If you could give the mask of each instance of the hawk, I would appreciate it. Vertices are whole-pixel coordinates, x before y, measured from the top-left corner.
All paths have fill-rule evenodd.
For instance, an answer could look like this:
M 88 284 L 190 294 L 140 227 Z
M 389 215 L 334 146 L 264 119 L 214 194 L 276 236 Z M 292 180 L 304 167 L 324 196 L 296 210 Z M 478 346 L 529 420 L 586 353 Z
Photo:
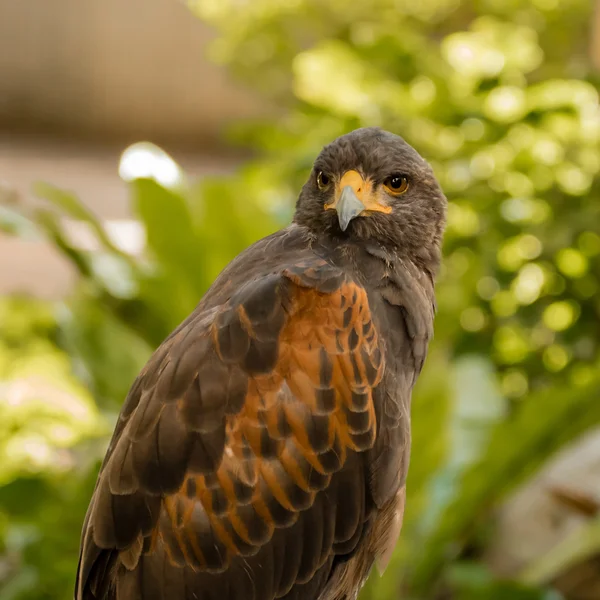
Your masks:
M 429 165 L 403 138 L 377 128 L 360 128 L 325 145 L 299 195 L 292 224 L 246 249 L 224 269 L 190 316 L 157 349 L 134 382 L 124 404 L 99 475 L 83 527 L 75 600 L 354 600 L 374 564 L 383 570 L 398 538 L 403 515 L 410 448 L 410 394 L 425 360 L 435 312 L 434 281 L 439 264 L 447 203 Z

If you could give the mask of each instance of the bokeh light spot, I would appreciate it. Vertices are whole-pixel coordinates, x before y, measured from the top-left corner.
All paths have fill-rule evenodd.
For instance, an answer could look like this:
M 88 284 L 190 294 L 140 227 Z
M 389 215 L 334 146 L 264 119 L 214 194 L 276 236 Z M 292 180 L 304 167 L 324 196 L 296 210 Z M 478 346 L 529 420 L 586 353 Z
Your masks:
M 500 208 L 501 214 L 506 221 L 514 223 L 525 223 L 529 222 L 538 224 L 547 220 L 551 213 L 549 205 L 543 200 L 524 197 L 518 197 L 516 198 L 510 198 L 503 202 Z
M 530 263 L 525 265 L 521 268 L 517 277 L 513 280 L 512 289 L 516 300 L 523 305 L 529 305 L 536 301 L 539 297 L 545 281 L 544 272 L 540 266 L 534 263 Z
M 461 126 L 460 126 L 464 136 L 467 141 L 478 141 L 482 139 L 485 133 L 485 124 L 480 119 L 474 118 L 467 118 L 462 122 Z
M 568 194 L 576 196 L 580 196 L 587 192 L 591 186 L 592 182 L 592 179 L 590 175 L 574 165 L 568 164 L 562 164 L 557 169 L 557 175 L 556 180 L 559 186 Z
M 600 254 L 600 235 L 594 232 L 590 231 L 585 231 L 579 235 L 578 240 L 578 245 L 582 253 L 588 257 L 592 257 Z
M 546 137 L 538 140 L 533 146 L 531 150 L 532 158 L 536 161 L 548 165 L 557 165 L 564 157 L 564 149 L 556 140 L 550 137 Z
M 423 105 L 427 105 L 432 103 L 436 96 L 436 87 L 434 83 L 430 78 L 423 76 L 418 76 L 410 83 L 409 90 L 410 94 L 416 103 Z
M 470 332 L 476 332 L 482 330 L 486 323 L 486 316 L 482 309 L 478 307 L 473 306 L 467 308 L 461 313 L 460 322 L 463 329 Z
M 557 253 L 556 258 L 556 263 L 559 270 L 565 275 L 572 278 L 579 278 L 586 274 L 588 267 L 588 260 L 582 253 L 574 248 L 564 248 Z
M 471 159 L 470 166 L 471 171 L 474 177 L 478 179 L 486 179 L 493 175 L 495 168 L 495 161 L 493 156 L 488 152 L 482 151 L 475 154 Z
M 505 396 L 515 398 L 520 397 L 527 393 L 528 389 L 528 380 L 525 374 L 520 369 L 510 369 L 501 377 L 501 390 Z
M 565 368 L 569 361 L 569 355 L 566 349 L 562 345 L 554 344 L 544 350 L 543 355 L 543 360 L 544 364 L 549 371 L 557 372 Z
M 141 142 L 129 146 L 123 153 L 120 160 L 119 169 L 119 174 L 122 179 L 126 181 L 132 181 L 136 179 L 146 178 L 155 180 L 160 184 L 166 187 L 171 187 L 180 184 L 183 176 L 181 171 L 177 164 L 168 154 L 158 147 L 153 144 L 146 142 Z
M 448 222 L 448 227 L 457 234 L 465 237 L 472 236 L 478 233 L 480 228 L 479 217 L 473 208 L 466 204 L 449 203 L 447 216 Z
M 523 361 L 527 356 L 530 350 L 529 344 L 523 332 L 512 326 L 505 326 L 498 328 L 494 336 L 494 345 L 502 362 L 509 363 L 517 363 Z
M 491 307 L 494 313 L 499 317 L 508 317 L 513 315 L 516 311 L 518 306 L 513 294 L 510 291 L 502 290 L 495 295 L 491 301 Z
M 501 86 L 493 89 L 488 95 L 484 103 L 483 108 L 486 115 L 491 119 L 501 122 L 512 122 L 522 117 L 527 112 L 526 96 L 524 91 L 518 87 L 510 86 Z
M 504 188 L 512 197 L 528 197 L 534 195 L 534 186 L 532 182 L 526 174 L 516 171 L 512 171 L 504 174 Z
M 500 288 L 498 281 L 494 278 L 490 276 L 487 276 L 480 279 L 477 283 L 477 292 L 481 298 L 488 301 L 492 299 L 499 292 Z
M 589 365 L 581 364 L 573 365 L 570 375 L 570 379 L 573 384 L 577 386 L 586 386 L 590 384 L 594 379 L 598 375 L 595 369 Z
M 562 331 L 570 327 L 576 320 L 578 316 L 578 308 L 573 302 L 561 301 L 550 304 L 544 311 L 542 317 L 545 325 L 549 328 L 555 331 Z

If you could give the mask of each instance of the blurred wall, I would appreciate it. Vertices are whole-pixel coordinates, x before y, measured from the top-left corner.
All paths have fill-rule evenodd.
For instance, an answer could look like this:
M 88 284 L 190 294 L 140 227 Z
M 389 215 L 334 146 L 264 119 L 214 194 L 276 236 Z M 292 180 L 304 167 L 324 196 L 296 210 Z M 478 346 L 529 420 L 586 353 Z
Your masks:
M 0 0 L 0 128 L 13 131 L 26 131 L 132 141 L 141 137 L 163 142 L 192 145 L 214 142 L 225 123 L 257 113 L 261 109 L 258 100 L 232 83 L 223 71 L 209 62 L 205 57 L 206 47 L 212 36 L 210 30 L 190 13 L 180 0 Z
M 163 146 L 193 175 L 226 171 L 235 166 L 239 159 L 219 142 L 219 136 L 229 122 L 261 114 L 261 103 L 255 96 L 235 85 L 224 70 L 210 62 L 205 53 L 214 34 L 178 0 L 0 0 L 0 196 L 17 194 L 24 201 L 30 200 L 32 183 L 40 179 L 75 192 L 108 225 L 130 219 L 127 191 L 117 172 L 120 153 L 130 143 L 146 139 Z M 65 264 L 42 242 L 27 242 L 0 235 L 0 293 L 23 291 L 49 297 L 61 297 L 69 287 L 73 279 Z

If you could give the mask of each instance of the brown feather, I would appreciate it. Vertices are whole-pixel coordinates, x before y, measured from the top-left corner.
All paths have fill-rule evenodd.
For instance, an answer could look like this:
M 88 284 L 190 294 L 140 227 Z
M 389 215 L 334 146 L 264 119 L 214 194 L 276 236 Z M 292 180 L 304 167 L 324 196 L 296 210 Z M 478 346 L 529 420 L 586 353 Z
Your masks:
M 378 335 L 364 336 L 373 329 L 365 290 L 323 261 L 312 260 L 309 275 L 295 266 L 243 288 L 216 312 L 212 321 L 197 319 L 167 342 L 168 352 L 158 352 L 132 392 L 139 395 L 105 466 L 90 511 L 94 543 L 101 549 L 124 548 L 120 555 L 121 568 L 134 571 L 147 555 L 141 553 L 142 512 L 155 524 L 144 528 L 145 538 L 158 538 L 171 565 L 219 573 L 237 556 L 253 557 L 271 538 L 282 520 L 272 512 L 274 502 L 289 513 L 306 512 L 305 529 L 308 536 L 299 559 L 297 581 L 309 581 L 337 542 L 351 550 L 359 533 L 363 499 L 350 511 L 339 512 L 333 533 L 323 534 L 331 515 L 317 495 L 330 484 L 332 475 L 344 469 L 349 452 L 367 449 L 373 444 L 376 428 L 372 391 L 381 379 L 385 365 L 377 353 Z M 365 491 L 354 482 L 350 488 L 341 487 L 344 500 Z M 145 498 L 161 500 L 160 515 L 144 508 Z M 324 389 L 331 391 L 326 411 L 319 399 Z M 199 473 L 215 473 L 216 489 Z M 242 402 L 236 399 L 240 389 L 246 391 Z M 344 481 L 357 479 L 349 474 Z M 322 280 L 326 293 L 318 287 Z M 144 377 L 153 385 L 148 389 Z

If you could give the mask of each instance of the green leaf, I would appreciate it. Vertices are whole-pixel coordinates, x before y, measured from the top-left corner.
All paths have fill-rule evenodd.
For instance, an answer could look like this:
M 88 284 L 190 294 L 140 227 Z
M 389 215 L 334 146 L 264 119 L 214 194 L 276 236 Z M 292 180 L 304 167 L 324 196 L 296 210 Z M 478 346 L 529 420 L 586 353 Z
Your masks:
M 42 508 L 44 497 L 49 493 L 49 486 L 47 481 L 40 477 L 22 477 L 6 485 L 0 486 L 0 505 L 3 511 L 9 513 L 14 518 L 26 516 L 29 514 L 34 514 Z
M 198 232 L 202 244 L 207 288 L 210 284 L 228 262 L 247 247 L 259 239 L 268 235 L 277 229 L 274 219 L 261 208 L 256 201 L 248 201 L 245 181 L 239 181 L 237 185 L 207 178 L 202 183 L 196 198 L 195 209 Z
M 185 198 L 149 179 L 137 179 L 132 182 L 135 209 L 143 221 L 146 230 L 148 246 L 163 269 L 176 274 L 182 284 L 179 292 L 183 293 L 187 289 L 187 294 L 195 294 L 197 300 L 205 290 L 205 282 L 202 271 L 203 254 L 206 250 L 195 229 L 193 219 Z
M 490 360 L 476 355 L 467 355 L 457 359 L 453 364 L 451 397 L 452 401 L 445 425 L 448 430 L 448 439 L 444 462 L 428 483 L 426 491 L 429 501 L 425 512 L 421 516 L 421 534 L 426 537 L 430 534 L 430 528 L 435 528 L 449 504 L 461 493 L 460 484 L 463 474 L 478 461 L 488 445 L 494 428 L 502 421 L 505 414 L 505 406 L 503 398 L 498 394 L 493 366 Z
M 92 275 L 88 261 L 87 255 L 72 245 L 65 234 L 58 217 L 55 213 L 49 210 L 40 208 L 34 211 L 35 221 L 54 245 L 75 267 L 82 276 L 91 278 Z
M 23 214 L 13 209 L 6 206 L 0 206 L 0 231 L 8 234 L 17 235 L 21 238 L 27 240 L 38 240 L 40 237 L 39 232 L 33 222 Z
M 451 568 L 448 575 L 447 582 L 453 592 L 453 598 L 459 600 L 561 600 L 561 595 L 552 590 L 538 589 L 527 586 L 522 583 L 510 581 L 502 581 L 495 578 L 486 567 L 478 563 L 472 562 L 459 562 Z
M 92 212 L 79 200 L 75 194 L 60 189 L 47 183 L 41 182 L 37 182 L 34 186 L 34 191 L 37 196 L 44 199 L 73 219 L 78 220 L 87 224 L 95 235 L 97 239 L 103 247 L 113 253 L 117 254 L 127 261 L 132 260 L 129 256 L 118 248 L 114 244 L 107 234 L 105 229 Z
M 78 294 L 69 306 L 60 311 L 61 343 L 71 355 L 77 375 L 90 387 L 98 403 L 102 406 L 114 410 L 122 404 L 135 378 L 149 357 L 153 348 L 112 311 L 107 309 L 105 305 L 92 301 L 84 295 Z

